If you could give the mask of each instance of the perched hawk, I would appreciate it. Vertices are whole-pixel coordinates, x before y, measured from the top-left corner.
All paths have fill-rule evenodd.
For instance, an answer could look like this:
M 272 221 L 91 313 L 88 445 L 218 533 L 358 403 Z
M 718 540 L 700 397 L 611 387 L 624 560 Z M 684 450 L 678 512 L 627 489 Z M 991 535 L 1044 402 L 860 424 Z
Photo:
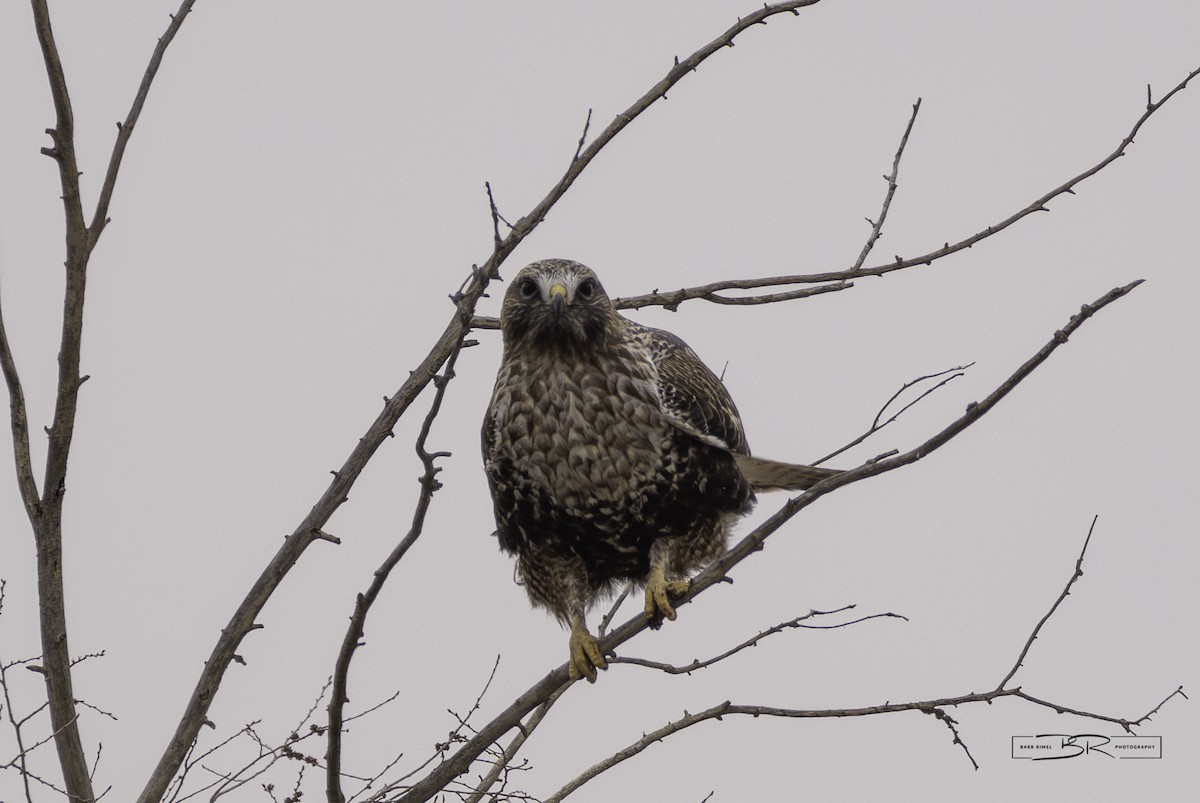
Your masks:
M 807 488 L 836 471 L 751 458 L 738 411 L 722 383 L 681 339 L 670 333 L 637 324 L 617 313 L 593 271 L 578 262 L 557 259 L 535 262 L 519 272 L 506 293 L 502 309 L 503 358 L 482 430 L 484 464 L 493 500 L 500 547 L 516 557 L 517 572 L 533 604 L 547 609 L 570 628 L 570 675 L 594 681 L 607 662 L 584 620 L 590 604 L 628 580 L 645 585 L 645 615 L 654 627 L 676 616 L 670 600 L 688 590 L 688 576 L 723 553 L 730 524 L 753 507 L 755 490 Z

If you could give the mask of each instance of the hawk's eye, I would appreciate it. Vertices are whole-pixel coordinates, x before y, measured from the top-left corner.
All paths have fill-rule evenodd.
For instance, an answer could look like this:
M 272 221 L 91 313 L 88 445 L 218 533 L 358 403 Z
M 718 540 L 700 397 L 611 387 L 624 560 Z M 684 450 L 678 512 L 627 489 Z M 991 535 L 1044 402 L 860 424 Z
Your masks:
M 583 299 L 590 299 L 594 295 L 595 289 L 595 282 L 588 278 L 579 284 L 576 289 L 576 294 Z
M 521 297 L 527 300 L 535 298 L 539 294 L 539 289 L 536 281 L 527 277 L 521 281 L 518 287 Z

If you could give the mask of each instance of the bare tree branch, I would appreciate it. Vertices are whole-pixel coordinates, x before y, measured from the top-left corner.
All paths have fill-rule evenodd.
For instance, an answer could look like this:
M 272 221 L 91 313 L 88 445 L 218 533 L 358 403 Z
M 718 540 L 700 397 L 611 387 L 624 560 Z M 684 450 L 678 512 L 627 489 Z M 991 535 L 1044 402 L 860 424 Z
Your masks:
M 176 12 L 171 15 L 171 21 L 155 47 L 136 93 L 134 100 L 124 122 L 117 122 L 118 131 L 92 220 L 88 230 L 90 246 L 94 246 L 109 221 L 107 214 L 126 146 L 141 113 L 166 50 L 179 31 L 186 17 L 191 13 L 195 0 L 183 0 Z
M 609 626 L 614 619 L 621 606 L 628 597 L 634 588 L 633 584 L 627 584 L 611 604 L 609 609 L 602 618 L 598 625 L 598 633 L 601 638 L 605 635 Z
M 49 443 L 43 485 L 44 498 L 35 507 L 32 523 L 37 549 L 37 573 L 44 675 L 55 742 L 68 796 L 82 803 L 91 803 L 95 797 L 80 734 L 71 677 L 62 571 L 62 508 L 67 462 L 73 434 L 79 387 L 84 380 L 79 372 L 87 260 L 91 249 L 81 207 L 79 173 L 75 152 L 73 111 L 45 0 L 32 0 L 35 29 L 44 60 L 56 115 L 55 127 L 48 130 L 54 146 L 42 150 L 58 164 L 66 222 L 66 280 L 56 400 L 52 426 L 48 429 Z
M 421 488 L 409 531 L 375 572 L 368 591 L 359 594 L 335 664 L 332 695 L 328 707 L 328 722 L 326 760 L 326 792 L 328 803 L 344 803 L 345 797 L 341 787 L 341 756 L 344 704 L 349 701 L 347 690 L 349 668 L 355 652 L 361 645 L 367 616 L 392 571 L 423 532 L 424 521 L 434 493 L 442 487 L 437 477 L 442 468 L 436 464 L 436 458 L 450 456 L 445 452 L 429 453 L 425 447 L 433 423 L 440 411 L 448 384 L 454 377 L 454 366 L 462 345 L 461 339 L 453 349 L 440 376 L 435 379 L 436 392 L 415 443 L 415 450 L 424 467 L 419 483 Z
M 746 649 L 755 646 L 765 638 L 789 629 L 839 629 L 873 619 L 882 618 L 898 618 L 907 621 L 907 617 L 891 612 L 886 612 L 867 615 L 848 621 L 827 625 L 806 624 L 807 620 L 820 616 L 826 616 L 844 612 L 857 607 L 851 604 L 828 611 L 811 610 L 810 612 L 773 626 L 760 632 L 752 637 L 716 656 L 705 660 L 694 659 L 692 663 L 680 666 L 633 657 L 614 657 L 609 660 L 609 664 L 624 663 L 654 669 L 670 674 L 690 674 L 694 671 L 711 666 L 737 654 Z
M 0 358 L 10 395 L 10 413 L 18 471 L 18 482 L 37 545 L 38 584 L 45 679 L 55 741 L 68 796 L 84 803 L 95 800 L 87 758 L 82 746 L 72 686 L 62 576 L 62 505 L 80 387 L 87 377 L 79 374 L 87 264 L 104 226 L 122 154 L 145 99 L 163 53 L 194 0 L 186 0 L 155 51 L 124 127 L 119 131 L 91 228 L 84 221 L 74 134 L 74 117 L 66 79 L 56 44 L 46 0 L 32 0 L 35 33 L 42 53 L 56 117 L 55 126 L 48 130 L 53 146 L 41 150 L 58 164 L 65 218 L 66 276 L 57 390 L 42 488 L 43 497 L 39 497 L 29 457 L 28 428 L 23 396 L 7 339 L 0 322 Z
M 978 771 L 979 767 L 965 742 L 961 739 L 961 735 L 957 729 L 957 721 L 947 714 L 944 709 L 935 707 L 924 711 L 944 723 L 951 732 L 953 736 L 953 743 L 961 746 L 964 752 L 975 770 Z
M 1144 111 L 1114 151 L 1094 165 L 1047 192 L 1029 204 L 1005 218 L 955 243 L 946 242 L 942 247 L 908 259 L 897 256 L 894 261 L 867 268 L 859 267 L 836 271 L 745 279 L 727 279 L 673 291 L 655 291 L 640 295 L 613 299 L 614 306 L 619 309 L 636 309 L 648 306 L 660 306 L 675 311 L 684 302 L 697 299 L 726 304 L 761 304 L 807 297 L 811 295 L 840 290 L 852 286 L 852 280 L 865 276 L 880 276 L 892 272 L 925 265 L 971 247 L 1036 212 L 1048 210 L 1047 203 L 1062 195 L 1073 194 L 1076 186 L 1102 170 L 1124 154 L 1144 124 L 1176 94 L 1184 89 L 1200 72 L 1199 68 L 1192 71 L 1157 102 L 1149 102 Z M 821 287 L 740 298 L 718 295 L 728 290 L 750 290 L 794 284 L 815 284 Z M 476 315 L 471 324 L 475 329 L 496 329 L 500 326 L 497 318 Z
M 898 187 L 897 181 L 900 163 L 922 102 L 919 97 L 913 106 L 912 112 L 896 152 L 891 173 L 884 177 L 888 187 L 880 213 L 875 221 L 868 220 L 872 225 L 871 232 L 850 272 L 858 271 L 862 266 L 882 233 L 882 228 L 888 214 L 892 200 Z
M 556 691 L 529 716 L 509 744 L 497 758 L 491 771 L 483 777 L 471 795 L 463 803 L 480 803 L 484 795 L 492 788 L 523 745 L 541 723 L 552 706 L 569 687 L 565 686 Z
M 221 783 L 219 779 L 188 794 L 181 796 L 186 781 L 192 769 L 227 745 L 244 735 L 248 729 L 258 723 L 256 721 L 249 724 L 196 756 L 196 744 L 194 743 L 186 756 L 181 768 L 168 791 L 169 797 L 164 795 L 164 799 L 170 803 L 180 803 L 198 795 Z
M 2 313 L 3 303 L 0 299 L 0 366 L 7 385 L 10 402 L 10 419 L 17 484 L 27 515 L 32 525 L 36 526 L 41 502 L 32 465 L 28 422 L 24 394 L 12 351 L 8 340 Z
M 269 743 L 258 734 L 259 719 L 253 721 L 198 755 L 193 748 L 173 782 L 167 800 L 178 803 L 209 793 L 209 800 L 215 800 L 233 793 L 262 776 L 281 761 L 298 761 L 304 766 L 320 766 L 316 759 L 296 749 L 305 741 L 323 736 L 327 728 L 310 722 L 332 684 L 332 677 L 323 687 L 300 721 L 279 742 Z M 232 744 L 249 739 L 257 746 L 258 753 L 237 769 L 227 772 L 218 772 L 205 765 L 205 761 Z M 183 795 L 185 780 L 196 766 L 216 776 Z M 362 718 L 395 701 L 400 695 L 396 692 L 387 698 L 345 719 L 346 723 Z M 344 773 L 344 777 L 369 783 L 372 779 L 361 778 Z
M 1181 686 L 1136 721 L 1085 711 L 1038 699 L 1024 692 L 1020 686 L 1009 688 L 1007 684 L 1021 664 L 1019 660 L 1017 665 L 993 691 L 905 703 L 887 703 L 877 706 L 841 709 L 797 709 L 750 705 L 737 705 L 727 701 L 695 714 L 684 712 L 684 716 L 648 734 L 581 773 L 548 798 L 544 803 L 558 803 L 589 781 L 620 763 L 638 754 L 651 745 L 696 724 L 713 719 L 719 720 L 728 715 L 768 716 L 806 719 L 865 716 L 906 711 L 918 711 L 933 716 L 944 723 L 951 731 L 954 743 L 960 745 L 975 769 L 979 767 L 959 733 L 956 721 L 945 712 L 946 707 L 991 701 L 1005 697 L 1014 697 L 1064 713 L 1069 713 L 1083 718 L 1119 724 L 1128 732 L 1146 721 L 1177 693 L 1184 697 Z M 1022 653 L 1023 659 L 1032 642 L 1081 574 L 1081 564 L 1095 525 L 1094 519 L 1075 568 L 1062 593 L 1045 616 L 1035 626 Z
M 53 142 L 53 147 L 42 149 L 42 153 L 54 159 L 58 163 L 68 235 L 68 253 L 84 245 L 86 241 L 72 242 L 72 237 L 85 230 L 84 220 L 79 190 L 79 173 L 75 152 L 73 111 L 62 63 L 58 53 L 46 0 L 33 0 L 32 4 L 36 34 L 42 53 L 56 116 L 55 128 L 46 130 Z
M 696 713 L 685 712 L 682 717 L 660 728 L 650 732 L 621 750 L 589 768 L 549 797 L 545 798 L 544 803 L 559 803 L 594 778 L 642 752 L 650 746 L 692 726 L 711 720 L 721 721 L 724 717 L 738 715 L 756 718 L 765 716 L 785 718 L 808 719 L 859 717 L 913 711 L 934 715 L 943 708 L 981 702 L 989 702 L 1005 697 L 1022 695 L 1013 690 L 983 692 L 930 700 L 841 709 L 794 709 L 771 706 L 737 704 L 727 701 Z
M 1079 556 L 1076 562 L 1074 571 L 1060 595 L 1055 601 L 1033 630 L 1012 667 L 1000 682 L 996 688 L 1004 688 L 1021 667 L 1033 643 L 1037 638 L 1042 628 L 1069 594 L 1072 586 L 1082 575 L 1082 564 L 1099 515 L 1095 515 L 1092 521 Z
M 843 446 L 813 462 L 812 465 L 818 466 L 853 448 L 895 421 L 906 411 L 954 379 L 963 375 L 974 363 L 969 364 L 918 377 L 903 384 L 881 408 L 866 431 Z M 937 383 L 924 391 L 914 399 L 906 404 L 885 420 L 881 420 L 888 409 L 905 391 L 925 381 L 944 377 Z
M 468 730 L 477 737 L 479 732 L 469 724 L 471 717 L 480 710 L 481 704 L 494 679 L 501 656 L 497 656 L 485 684 L 465 716 L 458 714 L 452 710 L 446 709 L 455 719 L 457 724 L 448 734 L 445 740 L 435 743 L 432 755 L 421 764 L 374 793 L 371 797 L 370 801 L 378 801 L 384 798 L 387 794 L 396 790 L 406 788 L 406 781 L 419 774 L 436 761 L 443 758 L 453 745 L 467 742 L 464 732 Z
M 14 734 L 17 750 L 15 757 L 0 765 L 0 769 L 15 768 L 22 779 L 26 802 L 32 803 L 29 768 L 26 759 L 28 751 L 25 745 L 22 728 L 27 718 L 18 720 L 13 709 L 12 698 L 7 676 L 7 670 L 16 664 L 8 664 L 0 656 L 0 692 L 3 696 L 3 708 Z M 0 615 L 3 614 L 6 586 L 6 581 L 0 578 Z M 0 326 L 0 335 L 2 335 L 2 326 Z
M 802 509 L 837 488 L 916 462 L 937 450 L 981 418 L 1041 364 L 1096 312 L 1132 291 L 1143 280 L 1137 280 L 1127 285 L 1113 289 L 1090 304 L 1085 304 L 1044 346 L 983 400 L 969 404 L 964 414 L 925 442 L 905 453 L 870 461 L 859 467 L 824 480 L 801 495 L 789 500 L 775 513 L 694 579 L 689 590 L 679 600 L 682 605 L 696 594 L 724 580 L 728 569 L 752 552 L 759 550 L 766 538 Z M 626 626 L 622 626 L 609 639 L 626 636 Z M 607 641 L 601 644 L 606 650 L 610 646 Z
M 853 286 L 853 282 L 838 282 L 810 288 L 804 288 L 782 292 L 747 296 L 727 296 L 710 293 L 704 295 L 703 299 L 715 304 L 730 306 L 753 306 L 798 299 L 847 289 Z M 613 304 L 619 308 L 626 308 L 628 299 L 615 299 Z M 677 304 L 662 304 L 667 308 L 673 310 L 677 308 Z

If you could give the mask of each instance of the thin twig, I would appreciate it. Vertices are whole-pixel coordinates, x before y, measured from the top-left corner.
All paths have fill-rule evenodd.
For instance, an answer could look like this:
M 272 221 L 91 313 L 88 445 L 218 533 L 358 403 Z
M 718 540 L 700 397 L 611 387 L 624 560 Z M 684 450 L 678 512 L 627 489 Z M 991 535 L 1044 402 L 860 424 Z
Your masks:
M 31 524 L 35 523 L 39 515 L 41 501 L 32 465 L 27 414 L 23 391 L 15 361 L 7 335 L 2 313 L 3 303 L 0 299 L 0 368 L 3 372 L 9 395 L 10 407 L 10 422 L 17 482 L 22 501 Z
M 464 803 L 480 803 L 483 797 L 493 786 L 524 744 L 543 720 L 550 709 L 568 687 L 564 686 L 554 693 L 529 716 L 508 745 L 497 759 L 492 769 L 484 776 Z
M 390 792 L 405 788 L 407 780 L 417 775 L 427 767 L 442 758 L 452 745 L 469 741 L 463 735 L 464 730 L 470 730 L 472 734 L 478 735 L 478 731 L 469 725 L 470 717 L 479 710 L 483 699 L 493 682 L 501 656 L 497 656 L 486 682 L 466 716 L 461 716 L 452 710 L 448 710 L 458 723 L 448 734 L 445 740 L 435 744 L 432 754 L 421 764 L 375 792 L 369 800 L 378 801 Z
M 415 450 L 425 469 L 419 480 L 420 491 L 408 532 L 375 571 L 367 591 L 358 595 L 335 665 L 332 693 L 328 708 L 328 722 L 326 758 L 326 792 L 328 803 L 343 803 L 346 799 L 341 787 L 342 768 L 341 753 L 344 704 L 349 701 L 347 688 L 349 668 L 355 652 L 363 643 L 365 623 L 371 607 L 384 587 L 391 572 L 422 534 L 426 515 L 435 492 L 442 487 L 437 477 L 442 468 L 436 462 L 438 458 L 449 456 L 446 452 L 428 453 L 426 445 L 433 423 L 440 411 L 449 382 L 455 377 L 454 367 L 462 348 L 461 339 L 451 353 L 440 376 L 434 380 L 436 392 L 415 443 Z
M 882 233 L 882 228 L 888 214 L 893 198 L 898 187 L 897 181 L 900 163 L 911 132 L 921 105 L 921 101 L 919 97 L 912 107 L 911 114 L 895 155 L 891 174 L 884 177 L 888 188 L 879 215 L 875 221 L 867 221 L 872 224 L 871 232 L 852 268 L 851 272 L 859 271 Z
M 1075 570 L 1068 580 L 1061 593 L 1031 633 L 1024 645 L 1016 661 L 996 688 L 1004 688 L 1021 667 L 1030 649 L 1037 638 L 1042 628 L 1069 594 L 1073 585 L 1083 575 L 1082 566 L 1085 555 L 1098 518 L 1098 514 L 1093 517 L 1080 553 L 1075 565 Z
M 117 123 L 118 130 L 93 217 L 88 229 L 89 243 L 93 247 L 109 221 L 108 211 L 127 144 L 141 113 L 166 51 L 181 28 L 186 17 L 191 13 L 195 0 L 183 0 L 175 13 L 171 15 L 171 22 L 157 42 L 124 122 Z
M 584 126 L 573 158 L 572 163 L 578 160 L 583 149 L 586 141 L 587 134 L 590 128 L 593 110 L 589 107 Z
M 720 305 L 735 306 L 747 306 L 762 305 L 803 298 L 844 290 L 853 287 L 853 283 L 847 280 L 813 287 L 751 296 L 727 296 L 711 293 L 705 296 L 704 300 Z M 613 303 L 619 308 L 627 308 L 627 299 L 615 299 Z M 677 308 L 678 304 L 663 304 L 665 308 L 673 311 Z
M 895 421 L 905 412 L 928 396 L 959 376 L 975 363 L 963 365 L 932 374 L 919 377 L 904 383 L 880 409 L 866 431 L 843 446 L 813 462 L 812 465 L 818 466 L 853 448 Z M 941 377 L 945 377 L 935 385 L 925 390 L 913 400 L 905 405 L 885 420 L 880 420 L 891 405 L 908 389 L 922 382 Z
M 493 236 L 494 248 L 499 248 L 502 243 L 502 238 L 500 232 L 500 223 L 503 222 L 506 227 L 511 230 L 513 226 L 499 211 L 490 182 L 485 181 L 485 188 L 489 204 L 489 211 L 493 226 Z
M 311 756 L 298 752 L 296 746 L 315 737 L 324 736 L 326 728 L 310 722 L 332 685 L 331 677 L 324 685 L 300 721 L 278 744 L 270 745 L 259 736 L 256 728 L 261 722 L 257 720 L 249 723 L 238 731 L 197 756 L 189 756 L 172 785 L 169 800 L 179 803 L 210 792 L 210 799 L 226 796 L 260 777 L 281 760 L 301 761 L 306 765 L 321 766 Z M 247 737 L 258 746 L 258 755 L 238 769 L 224 773 L 217 773 L 201 763 L 241 737 Z M 180 797 L 183 785 L 192 768 L 198 765 L 218 777 Z M 398 699 L 399 691 L 344 720 L 346 724 L 364 717 Z M 343 773 L 343 777 L 369 784 L 374 780 Z M 392 764 L 400 760 L 402 753 Z
M 941 707 L 936 707 L 931 709 L 922 709 L 927 713 L 933 716 L 945 724 L 951 732 L 953 736 L 953 743 L 958 745 L 962 748 L 973 767 L 978 772 L 979 766 L 972 755 L 968 747 L 957 729 L 957 721 L 948 714 Z
M 765 638 L 789 629 L 815 629 L 824 630 L 845 628 L 866 621 L 879 618 L 898 618 L 907 621 L 907 617 L 891 612 L 877 613 L 830 625 L 817 625 L 804 623 L 809 619 L 818 616 L 834 615 L 857 607 L 852 604 L 828 611 L 813 610 L 808 613 L 778 624 L 763 631 L 718 655 L 706 660 L 695 659 L 689 665 L 679 666 L 633 657 L 623 657 L 617 656 L 608 660 L 610 664 L 624 663 L 658 670 L 670 674 L 690 674 L 694 671 L 711 666 L 756 645 Z
M 27 803 L 33 803 L 30 785 L 31 776 L 26 758 L 28 753 L 24 740 L 22 728 L 28 717 L 17 720 L 12 703 L 12 697 L 8 681 L 7 670 L 13 666 L 20 665 L 21 662 L 7 663 L 0 656 L 0 691 L 3 695 L 3 708 L 13 730 L 17 749 L 17 755 L 4 765 L 15 767 L 23 782 L 25 796 Z M 6 580 L 0 578 L 0 614 L 3 613 L 6 588 Z
M 633 589 L 633 584 L 627 584 L 611 605 L 609 609 L 602 618 L 597 628 L 599 636 L 602 637 L 607 631 L 607 629 L 615 617 L 621 606 L 628 597 Z
M 196 753 L 197 743 L 192 744 L 177 776 L 173 779 L 170 797 L 163 797 L 171 803 L 181 803 L 202 793 L 219 782 L 215 782 L 181 797 L 183 787 L 192 768 L 198 765 L 206 758 L 212 755 L 241 736 L 258 721 L 249 724 L 206 750 L 197 757 Z

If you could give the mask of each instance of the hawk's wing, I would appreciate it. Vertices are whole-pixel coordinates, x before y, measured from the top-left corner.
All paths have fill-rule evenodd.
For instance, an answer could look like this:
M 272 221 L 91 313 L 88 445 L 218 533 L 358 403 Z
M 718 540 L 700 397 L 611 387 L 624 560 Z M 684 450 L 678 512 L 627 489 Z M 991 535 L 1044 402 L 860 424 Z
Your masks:
M 673 425 L 702 441 L 737 454 L 750 455 L 740 416 L 732 399 L 722 383 L 685 342 L 671 333 L 630 322 L 637 337 L 642 340 L 658 372 L 658 390 L 665 415 Z
M 666 417 L 675 426 L 700 440 L 733 453 L 739 469 L 754 490 L 803 490 L 828 477 L 838 474 L 837 470 L 785 463 L 751 456 L 737 408 L 722 382 L 681 339 L 671 333 L 631 323 L 636 337 L 642 339 L 658 372 L 658 391 Z

